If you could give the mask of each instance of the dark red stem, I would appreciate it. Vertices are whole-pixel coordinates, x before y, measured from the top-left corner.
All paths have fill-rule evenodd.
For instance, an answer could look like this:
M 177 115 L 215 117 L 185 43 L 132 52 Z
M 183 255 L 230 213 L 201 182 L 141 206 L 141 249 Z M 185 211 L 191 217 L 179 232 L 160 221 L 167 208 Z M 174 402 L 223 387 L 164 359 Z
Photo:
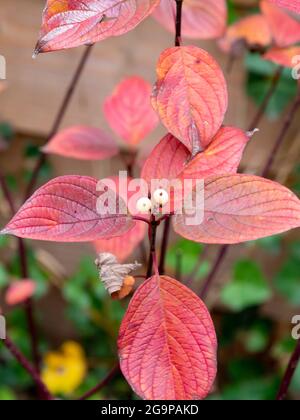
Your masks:
M 272 78 L 270 87 L 269 88 L 260 107 L 248 129 L 248 131 L 252 131 L 258 127 L 272 98 L 275 92 L 281 77 L 284 68 L 280 66 L 281 67 L 278 67 Z
M 176 32 L 175 39 L 175 46 L 177 47 L 181 45 L 181 41 L 182 23 L 182 14 L 183 0 L 175 0 L 176 2 L 176 17 L 175 28 Z
M 107 385 L 111 382 L 111 380 L 115 378 L 120 372 L 120 368 L 119 364 L 117 365 L 116 365 L 100 383 L 96 386 L 87 392 L 81 397 L 80 396 L 79 400 L 86 400 L 91 397 L 95 394 L 101 390 Z
M 169 240 L 170 231 L 171 223 L 171 217 L 169 217 L 165 220 L 164 229 L 162 242 L 161 249 L 161 253 L 159 266 L 159 270 L 160 274 L 164 275 L 165 273 L 165 263 L 167 252 Z
M 215 276 L 217 273 L 225 257 L 230 246 L 228 245 L 223 245 L 220 249 L 214 264 L 202 287 L 200 292 L 199 295 L 201 299 L 205 299 L 207 295 L 211 285 L 214 280 Z
M 280 401 L 284 400 L 288 392 L 291 383 L 298 365 L 300 360 L 300 340 L 298 340 L 296 347 L 291 357 L 286 371 L 283 378 L 276 400 Z
M 70 83 L 65 94 L 50 131 L 47 137 L 48 142 L 57 132 L 65 115 L 68 108 L 73 95 L 91 52 L 93 45 L 91 45 L 86 47 Z M 38 178 L 40 172 L 46 160 L 45 154 L 41 154 L 40 158 L 39 158 L 33 171 L 26 190 L 25 194 L 24 201 L 30 197 L 36 185 Z
M 3 343 L 10 352 L 21 365 L 28 373 L 31 377 L 35 383 L 39 391 L 40 396 L 44 400 L 53 400 L 53 398 L 45 385 L 42 381 L 39 375 L 27 359 L 15 345 L 9 337 L 7 337 L 3 342 Z
M 279 151 L 279 150 L 285 139 L 285 137 L 294 119 L 296 114 L 300 107 L 300 88 L 299 86 L 297 96 L 291 108 L 286 117 L 283 125 L 281 130 L 280 131 L 276 141 L 267 161 L 264 167 L 262 172 L 262 176 L 265 177 L 269 174 L 271 168 Z
M 149 228 L 149 233 L 150 249 L 150 253 L 148 265 L 147 274 L 147 278 L 151 278 L 153 271 L 153 255 L 156 251 L 156 243 L 157 231 L 158 223 L 155 219 L 155 216 L 152 216 L 152 219 Z

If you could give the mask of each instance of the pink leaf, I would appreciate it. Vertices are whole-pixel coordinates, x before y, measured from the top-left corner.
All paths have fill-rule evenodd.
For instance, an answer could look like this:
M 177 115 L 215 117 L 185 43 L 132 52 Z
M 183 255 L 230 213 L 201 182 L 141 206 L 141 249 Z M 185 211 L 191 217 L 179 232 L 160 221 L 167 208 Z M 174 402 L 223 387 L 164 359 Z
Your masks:
M 127 143 L 132 146 L 135 146 L 143 140 L 158 124 L 158 119 L 151 106 L 150 95 L 151 97 L 151 84 L 138 77 L 130 77 L 119 84 L 115 89 L 112 95 L 106 99 L 104 106 L 104 113 L 112 129 Z
M 168 133 L 153 150 L 146 161 L 143 167 L 141 177 L 150 184 L 153 179 L 170 179 L 176 178 L 183 170 L 190 156 L 189 150 L 178 140 L 172 135 Z
M 116 256 L 119 262 L 123 262 L 134 252 L 137 247 L 144 239 L 147 232 L 147 224 L 138 221 L 132 229 L 121 236 L 109 239 L 105 239 L 97 240 L 94 244 L 97 252 L 100 253 L 107 252 L 112 254 Z
M 229 244 L 239 243 L 278 234 L 300 226 L 300 201 L 291 191 L 275 182 L 255 176 L 238 174 L 209 177 L 205 182 L 204 217 L 203 223 L 195 225 L 187 224 L 186 214 L 177 214 L 174 220 L 174 227 L 177 233 L 188 239 L 198 242 L 208 243 Z
M 182 33 L 183 37 L 194 39 L 208 39 L 220 37 L 224 32 L 226 28 L 227 14 L 227 6 L 225 0 L 218 0 L 217 2 L 214 0 L 186 0 L 183 2 L 182 19 Z M 174 0 L 163 0 L 155 10 L 152 16 L 169 31 L 174 33 L 175 29 L 176 3 Z
M 300 22 L 299 22 L 288 14 L 286 11 L 272 4 L 268 0 L 264 0 L 260 3 L 262 11 L 266 18 L 270 27 L 274 40 L 278 47 L 287 47 L 300 41 Z
M 43 19 L 40 37 L 35 50 L 36 54 L 43 52 L 47 52 L 75 47 L 86 44 L 92 44 L 112 36 L 116 36 L 121 35 L 133 29 L 150 14 L 158 4 L 160 0 L 107 0 L 103 1 L 95 0 L 48 0 L 43 13 Z
M 116 155 L 119 151 L 115 140 L 100 129 L 86 126 L 75 126 L 66 129 L 55 135 L 42 150 L 46 153 L 56 154 L 61 156 L 84 160 L 103 160 Z
M 1 233 L 6 234 L 12 234 L 19 237 L 32 239 L 62 242 L 86 242 L 98 239 L 122 235 L 133 227 L 134 223 L 128 215 L 124 201 L 119 198 L 120 202 L 116 209 L 118 215 L 113 208 L 109 208 L 110 213 L 105 215 L 97 214 L 97 199 L 104 194 L 111 201 L 116 202 L 116 196 L 113 191 L 97 192 L 97 179 L 83 176 L 65 176 L 53 179 L 33 194 L 25 203 Z
M 158 80 L 153 93 L 153 105 L 167 129 L 189 149 L 193 156 L 207 147 L 223 122 L 224 116 L 227 109 L 228 99 L 227 88 L 223 73 L 216 61 L 205 51 L 197 47 L 189 46 L 166 49 L 161 55 L 157 67 Z
M 154 276 L 146 281 L 135 293 L 121 326 L 118 343 L 121 367 L 123 373 L 135 392 L 143 399 L 152 400 L 188 400 L 205 398 L 211 389 L 216 375 L 216 357 L 217 343 L 214 327 L 208 311 L 203 303 L 194 293 L 174 279 Z
M 8 305 L 16 305 L 24 302 L 33 296 L 35 292 L 36 288 L 36 284 L 34 281 L 27 279 L 23 279 L 25 280 L 17 281 L 15 282 L 10 285 L 7 291 L 5 296 L 5 300 Z
M 299 14 L 300 14 L 300 0 L 268 0 L 271 2 L 278 5 L 278 6 L 289 9 L 290 10 Z

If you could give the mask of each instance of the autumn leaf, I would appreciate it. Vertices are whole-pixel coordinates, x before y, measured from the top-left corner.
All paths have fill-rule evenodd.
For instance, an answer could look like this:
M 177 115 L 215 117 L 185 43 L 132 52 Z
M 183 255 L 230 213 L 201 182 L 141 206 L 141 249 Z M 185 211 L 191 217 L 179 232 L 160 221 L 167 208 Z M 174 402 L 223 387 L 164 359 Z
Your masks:
M 266 179 L 250 175 L 236 174 L 210 177 L 205 180 L 204 199 L 204 221 L 200 224 L 187 225 L 185 212 L 176 215 L 174 221 L 175 231 L 182 236 L 196 242 L 226 244 L 233 244 L 257 239 L 281 233 L 300 226 L 300 201 L 291 191 L 277 183 Z
M 108 0 L 104 1 L 94 0 L 48 0 L 44 10 L 40 38 L 35 49 L 35 54 L 70 48 L 86 44 L 92 44 L 112 36 L 116 36 L 124 34 L 133 29 L 142 21 L 151 14 L 160 1 L 158 0 Z
M 150 95 L 151 97 L 151 84 L 138 77 L 130 77 L 119 84 L 115 89 L 111 96 L 107 98 L 104 104 L 104 112 L 107 120 L 113 130 L 127 143 L 132 146 L 135 146 L 143 140 L 158 124 L 158 118 L 151 106 Z
M 86 126 L 75 126 L 63 130 L 51 139 L 42 150 L 45 153 L 54 154 L 66 157 L 84 160 L 103 160 L 115 156 L 119 151 L 118 147 L 114 139 L 100 129 Z
M 283 48 L 273 48 L 268 51 L 263 57 L 265 60 L 271 61 L 281 66 L 289 68 L 293 68 L 298 62 L 299 61 L 295 61 L 295 57 L 300 57 L 300 47 L 296 46 L 295 47 Z
M 261 9 L 263 13 L 267 20 L 271 30 L 273 38 L 275 42 L 278 47 L 287 47 L 300 41 L 300 22 L 295 19 L 291 16 L 284 10 L 272 4 L 268 0 L 263 0 L 260 4 Z
M 118 214 L 99 215 L 97 211 L 97 200 L 103 193 L 109 201 L 116 201 L 116 195 L 113 191 L 97 192 L 97 180 L 93 178 L 84 176 L 64 176 L 53 179 L 38 190 L 25 203 L 1 233 L 14 235 L 23 238 L 62 242 L 87 242 L 102 238 L 112 237 L 124 234 L 134 226 L 134 222 L 126 213 L 127 209 L 123 200 L 119 197 Z
M 36 283 L 32 280 L 28 279 L 24 279 L 22 280 L 13 282 L 9 287 L 5 295 L 5 302 L 9 305 L 16 305 L 24 302 L 33 296 L 36 290 Z
M 269 0 L 270 2 L 275 4 L 281 7 L 286 8 L 290 10 L 299 14 L 300 14 L 300 0 Z
M 183 170 L 191 155 L 190 151 L 178 140 L 171 134 L 167 134 L 158 144 L 153 150 L 146 160 L 142 169 L 141 177 L 150 184 L 152 180 L 168 179 L 171 180 L 178 177 L 178 176 Z
M 124 234 L 120 236 L 108 239 L 100 239 L 94 242 L 95 249 L 99 253 L 108 252 L 116 256 L 120 262 L 124 262 L 135 250 L 139 244 L 143 241 L 146 235 L 147 231 L 147 225 L 143 222 L 137 221 L 132 229 Z
M 186 0 L 183 2 L 182 17 L 182 36 L 191 39 L 212 39 L 222 36 L 226 28 L 227 14 L 227 6 L 225 0 L 220 0 L 216 2 L 215 0 Z M 169 31 L 173 33 L 175 30 L 176 2 L 173 0 L 162 0 L 153 13 L 153 17 L 163 26 Z
M 227 107 L 228 101 L 227 86 L 221 69 L 214 59 L 205 51 L 194 46 L 169 48 L 160 55 L 157 70 L 158 80 L 153 93 L 153 105 L 167 129 L 189 149 L 193 156 L 204 149 L 210 143 L 222 124 Z
M 179 176 L 180 179 L 204 179 L 212 175 L 236 173 L 239 166 L 246 146 L 251 137 L 252 133 L 247 133 L 242 130 L 235 127 L 222 127 L 215 136 L 210 144 L 204 152 L 200 153 L 186 165 L 183 171 Z
M 218 41 L 219 46 L 224 52 L 228 53 L 230 52 L 234 54 L 237 50 L 239 52 L 240 48 L 243 47 L 253 48 L 256 47 L 266 47 L 271 44 L 272 40 L 272 35 L 268 23 L 266 19 L 263 15 L 259 14 L 254 14 L 241 19 L 228 27 L 226 33 L 223 38 Z
M 183 400 L 204 399 L 211 390 L 216 374 L 216 360 L 217 342 L 214 327 L 208 311 L 202 301 L 189 289 L 174 279 L 167 277 L 154 276 L 146 281 L 136 292 L 130 304 L 121 326 L 118 343 L 121 369 L 127 380 L 134 390 L 141 398 L 149 400 Z

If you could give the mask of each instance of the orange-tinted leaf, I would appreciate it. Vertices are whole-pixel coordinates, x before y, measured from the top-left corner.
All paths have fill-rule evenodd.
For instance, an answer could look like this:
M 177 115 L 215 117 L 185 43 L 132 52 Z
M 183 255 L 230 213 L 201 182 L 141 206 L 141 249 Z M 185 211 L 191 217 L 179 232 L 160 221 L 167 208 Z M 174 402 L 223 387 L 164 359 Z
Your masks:
M 162 277 L 154 276 L 146 281 L 135 293 L 121 326 L 118 343 L 121 367 L 122 371 L 130 385 L 139 396 L 148 400 L 188 400 L 205 398 L 212 388 L 216 373 L 216 358 L 217 342 L 213 324 L 209 314 L 203 302 L 189 289 L 177 281 L 168 277 Z
M 138 245 L 142 242 L 145 237 L 147 230 L 147 224 L 138 221 L 132 229 L 121 236 L 109 239 L 97 240 L 94 244 L 96 249 L 98 253 L 108 252 L 114 254 L 117 258 L 119 262 L 123 262 L 134 252 Z
M 16 305 L 25 302 L 25 301 L 33 296 L 35 292 L 36 288 L 36 284 L 34 281 L 27 279 L 23 279 L 25 280 L 17 281 L 15 282 L 10 285 L 7 291 L 5 296 L 5 300 L 8 305 Z
M 143 139 L 155 128 L 158 123 L 158 119 L 151 106 L 150 95 L 151 97 L 151 84 L 138 77 L 130 77 L 118 85 L 111 96 L 106 99 L 104 106 L 105 115 L 111 127 L 124 141 L 133 146 L 137 145 Z
M 287 47 L 300 41 L 300 22 L 295 19 L 289 15 L 286 11 L 280 8 L 266 0 L 262 0 L 261 3 L 261 9 L 267 20 L 271 30 L 273 38 L 278 47 Z
M 104 215 L 97 214 L 97 199 L 103 194 L 111 199 L 115 202 L 116 198 L 116 194 L 112 191 L 102 192 L 97 192 L 97 180 L 93 178 L 84 176 L 64 176 L 53 179 L 38 190 L 25 203 L 1 233 L 4 234 L 12 234 L 19 237 L 32 239 L 62 242 L 89 242 L 101 238 L 106 238 L 121 235 L 129 230 L 134 226 L 134 222 L 126 214 L 127 209 L 123 200 L 119 198 L 119 214 L 114 214 L 111 208 L 111 213 Z M 123 211 L 124 215 L 120 214 Z
M 51 139 L 46 146 L 42 149 L 44 153 L 56 154 L 61 156 L 84 160 L 101 160 L 109 158 L 117 154 L 119 150 L 115 141 L 112 137 L 103 132 L 101 129 L 84 126 L 75 126 L 63 130 Z
M 289 9 L 290 10 L 299 14 L 300 14 L 300 0 L 268 0 L 271 2 L 278 5 L 278 6 Z
M 241 41 L 245 42 L 246 46 L 251 47 L 265 47 L 272 43 L 272 35 L 268 23 L 266 19 L 263 15 L 259 14 L 254 14 L 246 17 L 240 20 L 229 26 L 225 35 L 218 43 L 222 50 L 226 52 L 234 52 L 235 45 L 237 45 Z
M 95 0 L 48 0 L 43 13 L 43 19 L 40 37 L 35 50 L 36 54 L 43 52 L 47 52 L 75 47 L 86 44 L 91 44 L 107 38 L 113 36 L 121 35 L 133 29 L 143 20 L 150 15 L 159 2 L 159 0 L 107 0 L 103 1 Z
M 214 0 L 186 0 L 183 2 L 182 17 L 182 36 L 193 39 L 208 39 L 220 37 L 225 32 L 227 17 L 227 6 L 225 0 L 218 0 L 217 2 Z M 155 10 L 152 16 L 169 31 L 174 33 L 175 29 L 176 3 L 174 0 L 163 0 Z
M 168 133 L 153 150 L 146 161 L 143 167 L 141 177 L 149 183 L 155 179 L 168 179 L 170 180 L 176 178 L 183 170 L 190 156 L 189 150 L 178 140 L 172 135 Z
M 205 182 L 204 221 L 198 225 L 187 225 L 185 215 L 176 215 L 174 222 L 174 227 L 177 233 L 188 239 L 198 242 L 208 243 L 231 244 L 253 240 L 281 233 L 300 226 L 300 201 L 291 191 L 277 183 L 260 177 L 239 174 L 209 177 Z
M 216 135 L 211 143 L 205 151 L 199 154 L 189 163 L 185 167 L 183 172 L 180 177 L 182 179 L 203 179 L 213 175 L 232 173 L 236 173 L 242 157 L 245 148 L 251 136 L 246 133 L 242 130 L 234 127 L 222 127 Z
M 153 105 L 167 129 L 187 147 L 193 155 L 204 149 L 211 141 L 223 122 L 224 116 L 227 109 L 228 99 L 227 88 L 223 73 L 216 61 L 205 51 L 195 46 L 169 48 L 164 51 L 160 57 L 157 68 L 158 80 L 153 93 Z
M 264 55 L 264 59 L 271 61 L 277 64 L 285 67 L 292 68 L 297 64 L 293 61 L 295 57 L 299 57 L 300 55 L 300 47 L 295 46 L 297 47 L 281 48 L 274 48 L 270 50 Z

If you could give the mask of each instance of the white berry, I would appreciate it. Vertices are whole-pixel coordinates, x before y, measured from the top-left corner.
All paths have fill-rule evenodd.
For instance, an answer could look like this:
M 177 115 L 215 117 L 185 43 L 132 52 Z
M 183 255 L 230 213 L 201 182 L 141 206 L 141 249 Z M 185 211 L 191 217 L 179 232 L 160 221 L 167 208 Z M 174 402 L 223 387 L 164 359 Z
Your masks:
M 158 189 L 154 192 L 153 196 L 153 200 L 154 198 L 155 203 L 160 205 L 163 206 L 167 204 L 169 200 L 169 195 L 167 191 L 163 189 Z
M 136 206 L 137 210 L 141 213 L 147 213 L 151 210 L 152 206 L 151 200 L 150 199 L 146 197 L 141 197 L 137 202 Z

